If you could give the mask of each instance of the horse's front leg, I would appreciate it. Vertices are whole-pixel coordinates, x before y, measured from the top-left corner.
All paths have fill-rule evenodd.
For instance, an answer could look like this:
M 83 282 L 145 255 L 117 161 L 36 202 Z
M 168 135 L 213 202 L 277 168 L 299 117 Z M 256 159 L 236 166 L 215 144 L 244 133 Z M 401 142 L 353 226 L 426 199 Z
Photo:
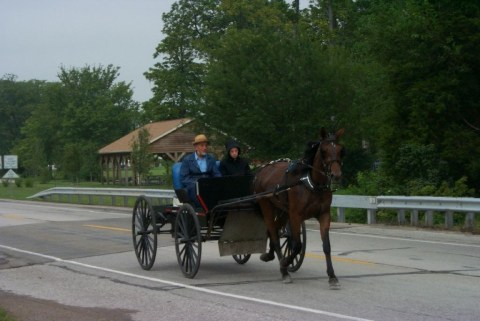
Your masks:
M 270 235 L 270 252 L 272 252 L 272 248 L 276 254 L 279 261 L 281 276 L 282 274 L 282 279 L 284 283 L 291 283 L 291 278 L 288 272 L 288 263 L 287 265 L 285 259 L 283 256 L 281 249 L 280 241 L 278 233 L 278 230 L 275 229 L 275 231 L 273 237 L 271 231 L 269 231 Z
M 267 262 L 272 261 L 275 257 L 274 250 L 274 246 L 271 240 L 272 239 L 270 235 L 270 233 L 268 233 L 269 241 L 269 251 L 260 255 L 260 259 L 265 262 Z
M 288 273 L 288 264 L 286 264 L 281 251 L 281 247 L 279 239 L 278 231 L 274 228 L 273 233 L 269 228 L 268 234 L 270 242 L 269 243 L 270 248 L 268 252 L 261 254 L 260 259 L 265 262 L 272 261 L 275 257 L 275 252 L 279 260 L 281 275 L 282 273 L 282 279 L 284 283 L 290 283 L 291 281 L 290 275 Z
M 331 256 L 331 248 L 329 236 L 330 222 L 330 212 L 325 212 L 327 213 L 323 213 L 319 219 L 320 227 L 320 232 L 323 245 L 323 251 L 325 255 L 327 267 L 327 274 L 329 277 L 329 284 L 331 288 L 338 288 L 340 285 L 334 271 Z

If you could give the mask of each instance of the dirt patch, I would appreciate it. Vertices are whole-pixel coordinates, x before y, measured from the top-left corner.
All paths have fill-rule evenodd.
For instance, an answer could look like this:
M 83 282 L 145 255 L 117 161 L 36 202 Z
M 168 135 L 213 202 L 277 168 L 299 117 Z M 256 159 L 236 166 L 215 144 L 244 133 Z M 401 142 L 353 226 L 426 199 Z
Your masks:
M 0 306 L 17 321 L 62 321 L 66 320 L 73 321 L 105 321 L 109 320 L 122 321 L 132 321 L 131 315 L 134 311 L 119 309 L 91 308 L 87 308 L 63 305 L 53 301 L 33 298 L 28 296 L 21 296 L 0 290 Z

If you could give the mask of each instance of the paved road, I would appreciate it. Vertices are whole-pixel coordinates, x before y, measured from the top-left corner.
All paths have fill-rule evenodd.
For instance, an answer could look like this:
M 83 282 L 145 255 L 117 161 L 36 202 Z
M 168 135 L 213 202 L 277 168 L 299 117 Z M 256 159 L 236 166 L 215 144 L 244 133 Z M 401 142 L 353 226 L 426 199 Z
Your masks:
M 132 250 L 130 210 L 29 202 L 0 201 L 0 305 L 19 316 L 22 321 L 65 320 L 334 320 L 480 320 L 480 237 L 449 232 L 422 231 L 411 228 L 388 228 L 341 224 L 333 224 L 331 235 L 335 269 L 341 283 L 341 290 L 329 290 L 318 230 L 315 224 L 308 223 L 308 241 L 306 258 L 300 270 L 293 274 L 293 284 L 282 284 L 277 263 L 261 263 L 255 254 L 246 265 L 239 265 L 230 257 L 219 257 L 216 242 L 204 242 L 200 270 L 195 279 L 185 279 L 178 268 L 172 240 L 169 236 L 161 236 L 155 264 L 151 271 L 143 271 L 139 266 Z

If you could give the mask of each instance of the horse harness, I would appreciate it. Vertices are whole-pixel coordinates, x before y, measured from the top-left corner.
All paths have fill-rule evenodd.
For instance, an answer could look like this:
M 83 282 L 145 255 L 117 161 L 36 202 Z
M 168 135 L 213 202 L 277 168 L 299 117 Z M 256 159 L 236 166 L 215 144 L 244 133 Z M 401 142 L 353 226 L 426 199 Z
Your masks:
M 314 160 L 304 159 L 294 161 L 295 165 L 290 165 L 287 169 L 285 176 L 286 177 L 291 169 L 295 169 L 299 164 L 305 166 L 311 170 L 305 172 L 299 179 L 299 180 L 306 188 L 312 192 L 320 192 L 327 191 L 331 190 L 332 180 L 331 168 L 334 162 L 339 162 L 341 166 L 341 160 L 337 158 L 335 139 L 332 136 L 325 140 L 332 146 L 333 150 L 333 156 L 331 160 L 327 163 L 323 162 L 323 158 L 321 158 L 322 166 L 322 170 L 319 170 L 313 167 L 314 166 L 310 163 Z M 315 184 L 312 179 L 311 174 L 312 171 L 316 171 L 327 178 L 327 182 L 323 184 Z M 312 143 L 311 149 L 320 149 L 323 141 Z M 320 152 L 320 157 L 322 157 L 321 151 Z

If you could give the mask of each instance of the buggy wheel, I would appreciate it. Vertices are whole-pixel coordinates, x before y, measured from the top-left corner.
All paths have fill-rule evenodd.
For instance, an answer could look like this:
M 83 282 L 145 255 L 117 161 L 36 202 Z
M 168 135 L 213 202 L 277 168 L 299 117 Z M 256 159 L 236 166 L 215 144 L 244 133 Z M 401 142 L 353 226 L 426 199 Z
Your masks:
M 153 209 L 150 200 L 144 196 L 139 196 L 136 201 L 134 206 L 132 218 L 132 234 L 135 253 L 138 261 L 143 270 L 150 270 L 154 263 L 156 255 L 157 243 L 156 214 Z
M 184 204 L 179 207 L 176 218 L 174 232 L 176 255 L 177 253 L 177 259 L 183 274 L 188 278 L 194 278 L 198 271 L 201 259 L 202 239 L 199 220 L 195 211 L 190 204 Z
M 287 268 L 289 272 L 296 272 L 301 266 L 303 262 L 305 256 L 306 248 L 306 231 L 305 222 L 302 222 L 300 229 L 300 237 L 302 243 L 300 252 L 295 256 L 291 264 Z M 284 257 L 291 255 L 292 251 L 292 241 L 290 224 L 288 223 L 280 232 L 281 243 L 281 247 L 282 253 Z
M 251 255 L 252 254 L 242 254 L 240 255 L 232 255 L 232 256 L 237 263 L 240 264 L 245 264 L 250 259 Z

